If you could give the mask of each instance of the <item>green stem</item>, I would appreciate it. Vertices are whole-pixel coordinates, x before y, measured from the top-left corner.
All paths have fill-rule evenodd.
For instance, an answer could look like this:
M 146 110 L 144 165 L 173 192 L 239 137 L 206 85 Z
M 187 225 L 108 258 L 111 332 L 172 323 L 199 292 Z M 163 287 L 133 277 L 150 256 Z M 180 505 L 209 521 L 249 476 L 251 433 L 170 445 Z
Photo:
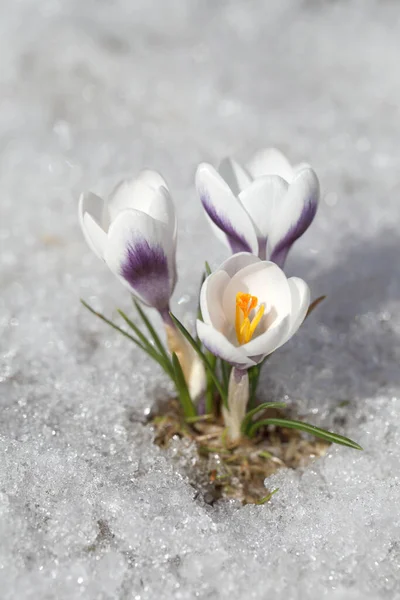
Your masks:
M 205 406 L 206 414 L 214 414 L 215 410 L 214 403 L 214 393 L 215 387 L 213 378 L 208 370 L 206 370 L 207 385 Z M 206 354 L 211 367 L 215 374 L 215 369 L 217 360 L 214 355 L 207 351 Z

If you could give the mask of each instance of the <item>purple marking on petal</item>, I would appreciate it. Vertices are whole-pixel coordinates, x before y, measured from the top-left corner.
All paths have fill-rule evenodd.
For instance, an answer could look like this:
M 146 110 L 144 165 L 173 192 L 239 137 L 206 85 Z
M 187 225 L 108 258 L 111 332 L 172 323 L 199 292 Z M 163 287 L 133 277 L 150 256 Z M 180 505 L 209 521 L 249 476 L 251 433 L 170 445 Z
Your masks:
M 283 268 L 285 262 L 289 251 L 294 242 L 306 231 L 312 222 L 316 214 L 318 202 L 318 193 L 309 199 L 309 200 L 304 206 L 297 222 L 292 225 L 284 237 L 278 243 L 273 250 L 269 260 L 276 263 L 281 268 Z
M 209 194 L 203 190 L 200 194 L 200 199 L 207 214 L 214 224 L 222 231 L 226 234 L 233 254 L 241 252 L 252 252 L 252 250 L 246 239 L 239 233 L 235 229 L 227 217 L 227 216 L 217 211 L 215 206 L 211 202 Z
M 128 245 L 125 260 L 121 267 L 120 274 L 143 299 L 148 305 L 156 308 L 161 311 L 167 308 L 171 294 L 168 264 L 167 258 L 161 245 L 151 246 L 145 238 L 139 239 L 138 239 Z

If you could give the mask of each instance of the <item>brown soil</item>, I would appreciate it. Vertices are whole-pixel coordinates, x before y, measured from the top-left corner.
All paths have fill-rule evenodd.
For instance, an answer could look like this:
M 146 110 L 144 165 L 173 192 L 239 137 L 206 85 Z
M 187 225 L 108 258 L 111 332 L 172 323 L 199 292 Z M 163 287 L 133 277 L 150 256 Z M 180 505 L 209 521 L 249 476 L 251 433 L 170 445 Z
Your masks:
M 211 503 L 220 498 L 235 498 L 246 504 L 250 503 L 261 504 L 267 502 L 275 490 L 267 490 L 264 484 L 265 479 L 281 468 L 295 469 L 306 465 L 316 458 L 324 455 L 330 444 L 322 440 L 309 439 L 297 430 L 278 427 L 265 427 L 255 439 L 243 438 L 239 444 L 231 445 L 227 443 L 223 422 L 220 418 L 201 419 L 190 425 L 183 421 L 179 408 L 179 403 L 175 400 L 171 400 L 158 410 L 158 414 L 150 416 L 150 424 L 155 428 L 155 443 L 163 448 L 169 447 L 172 439 L 176 449 L 178 443 L 178 454 L 180 446 L 184 457 L 188 447 L 194 449 L 195 458 L 188 459 L 186 471 L 194 486 L 203 494 L 206 501 Z M 258 419 L 275 416 L 284 416 L 278 410 L 268 409 L 258 415 Z

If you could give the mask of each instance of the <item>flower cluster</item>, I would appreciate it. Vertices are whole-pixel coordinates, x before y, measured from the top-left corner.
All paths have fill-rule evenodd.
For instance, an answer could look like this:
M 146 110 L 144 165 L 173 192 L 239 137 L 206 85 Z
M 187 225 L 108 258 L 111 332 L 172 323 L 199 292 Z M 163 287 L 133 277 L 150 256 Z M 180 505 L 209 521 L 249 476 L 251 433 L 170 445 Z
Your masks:
M 297 331 L 312 308 L 309 286 L 299 277 L 287 277 L 283 270 L 286 258 L 295 241 L 308 229 L 316 214 L 320 195 L 318 178 L 312 168 L 304 163 L 293 167 L 277 149 L 267 149 L 257 154 L 245 167 L 230 159 L 224 159 L 218 170 L 206 163 L 199 164 L 196 174 L 196 188 L 207 218 L 219 239 L 230 249 L 231 256 L 212 273 L 207 266 L 200 292 L 199 317 L 196 324 L 197 336 L 193 337 L 171 312 L 170 301 L 177 279 L 176 261 L 177 221 L 173 202 L 165 180 L 156 171 L 144 170 L 137 178 L 120 183 L 106 201 L 91 193 L 82 194 L 79 204 L 80 223 L 87 243 L 135 298 L 136 307 L 150 338 L 123 312 L 119 311 L 133 335 L 98 313 L 101 318 L 128 337 L 161 366 L 174 382 L 185 419 L 189 423 L 204 415 L 223 418 L 229 443 L 236 444 L 245 436 L 254 436 L 268 420 L 257 421 L 257 415 L 273 403 L 256 404 L 255 397 L 261 366 L 269 355 L 288 341 Z M 274 418 L 272 424 L 302 429 L 329 440 L 358 448 L 351 440 L 298 421 Z M 165 327 L 168 352 L 140 305 L 157 309 Z

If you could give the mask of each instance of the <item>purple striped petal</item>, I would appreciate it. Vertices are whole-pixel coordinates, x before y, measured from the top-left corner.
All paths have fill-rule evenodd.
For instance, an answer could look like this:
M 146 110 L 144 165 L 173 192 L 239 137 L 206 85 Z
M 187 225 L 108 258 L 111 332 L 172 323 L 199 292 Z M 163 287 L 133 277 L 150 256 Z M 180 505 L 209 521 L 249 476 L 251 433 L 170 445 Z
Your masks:
M 220 212 L 217 209 L 212 203 L 209 194 L 204 191 L 200 191 L 200 199 L 207 214 L 211 220 L 222 232 L 226 234 L 227 238 L 233 254 L 241 252 L 253 252 L 249 244 L 243 235 L 236 231 L 227 215 Z
M 170 284 L 170 278 L 168 266 L 168 259 L 161 245 L 150 245 L 146 239 L 139 237 L 127 245 L 125 261 L 121 265 L 120 274 L 147 304 L 160 310 L 162 310 L 168 305 L 171 293 Z
M 203 163 L 198 166 L 196 174 L 196 188 L 199 196 L 211 225 L 217 236 L 224 243 L 230 247 L 233 253 L 244 252 L 258 253 L 258 246 L 256 232 L 252 221 L 248 214 L 230 188 L 217 171 L 210 165 Z
M 274 248 L 270 256 L 270 260 L 282 268 L 283 268 L 285 262 L 289 251 L 294 242 L 300 237 L 301 237 L 311 224 L 316 214 L 318 203 L 318 198 L 314 197 L 304 206 L 297 222 L 293 224 L 286 234 Z
M 166 310 L 176 282 L 175 245 L 167 226 L 146 214 L 132 209 L 122 210 L 110 227 L 105 255 L 105 261 L 111 270 L 141 301 L 161 311 Z
M 286 194 L 279 206 L 273 220 L 271 231 L 268 241 L 268 249 L 269 259 L 277 264 L 282 268 L 285 262 L 288 252 L 293 244 L 308 228 L 312 222 L 316 214 L 319 198 L 319 184 L 317 176 L 311 168 L 305 168 L 297 173 Z

